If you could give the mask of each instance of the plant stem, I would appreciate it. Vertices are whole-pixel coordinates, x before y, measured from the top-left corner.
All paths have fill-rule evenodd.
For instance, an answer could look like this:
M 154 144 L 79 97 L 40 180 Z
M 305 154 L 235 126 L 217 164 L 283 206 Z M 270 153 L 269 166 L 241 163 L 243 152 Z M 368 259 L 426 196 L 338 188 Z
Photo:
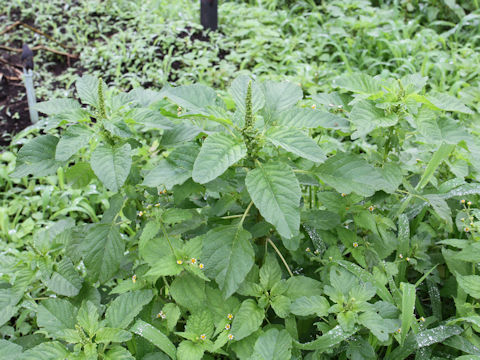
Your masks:
M 248 214 L 249 211 L 253 204 L 253 201 L 251 201 L 247 207 L 239 223 L 238 227 L 241 227 L 242 226 L 245 219 Z
M 287 270 L 291 277 L 295 277 L 294 276 L 288 265 L 286 261 L 282 255 L 279 250 L 270 238 L 267 238 L 267 242 L 271 245 L 277 254 L 278 255 L 285 266 Z

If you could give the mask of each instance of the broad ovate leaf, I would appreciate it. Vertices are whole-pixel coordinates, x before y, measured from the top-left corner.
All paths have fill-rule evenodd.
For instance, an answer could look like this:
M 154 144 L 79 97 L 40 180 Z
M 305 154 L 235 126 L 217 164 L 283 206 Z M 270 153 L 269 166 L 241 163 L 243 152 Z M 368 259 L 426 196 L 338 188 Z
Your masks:
M 251 240 L 251 234 L 242 228 L 237 226 L 221 226 L 211 230 L 204 236 L 202 256 L 207 276 L 214 278 L 223 294 L 225 298 L 233 294 L 244 280 L 254 263 L 255 255 Z
M 317 144 L 317 143 L 308 136 L 302 132 L 293 128 L 275 126 L 268 129 L 265 136 L 272 144 L 294 154 L 317 163 L 325 161 L 326 157 L 321 148 Z
M 298 233 L 300 222 L 300 214 L 299 207 L 301 195 L 301 190 L 297 179 L 291 168 L 282 162 L 272 161 L 264 164 L 258 164 L 256 168 L 250 171 L 247 175 L 245 180 L 248 191 L 255 205 L 259 210 L 262 216 L 269 222 L 274 225 L 280 235 L 286 238 L 291 238 Z
M 292 356 L 291 352 L 292 344 L 292 339 L 286 330 L 279 330 L 273 327 L 261 335 L 256 341 L 253 354 L 252 359 L 265 360 L 290 360 Z
M 23 177 L 30 174 L 36 176 L 45 176 L 54 174 L 58 167 L 64 164 L 55 160 L 55 153 L 57 144 L 59 140 L 57 137 L 50 135 L 41 135 L 27 142 L 18 152 L 17 161 L 15 170 L 9 175 L 12 177 Z
M 132 161 L 131 154 L 131 145 L 127 143 L 122 145 L 100 144 L 93 152 L 90 161 L 91 168 L 95 174 L 109 190 L 116 192 L 121 188 L 128 176 L 130 171 Z
M 123 258 L 124 248 L 124 241 L 120 235 L 118 227 L 112 224 L 96 224 L 89 229 L 81 246 L 84 261 L 88 274 L 94 281 L 99 280 L 103 283 L 111 278 L 117 271 Z
M 256 302 L 252 299 L 248 299 L 243 301 L 238 312 L 234 316 L 232 327 L 232 333 L 236 340 L 240 340 L 246 337 L 254 332 L 259 328 L 263 321 L 264 317 L 264 310 L 258 306 Z
M 209 136 L 205 141 L 195 161 L 193 168 L 192 177 L 194 181 L 203 184 L 213 180 L 225 172 L 229 167 L 237 162 L 241 159 L 246 156 L 247 149 L 242 140 L 231 135 L 223 133 L 216 133 Z
M 144 179 L 143 185 L 155 187 L 158 186 L 164 186 L 170 190 L 173 186 L 182 184 L 192 176 L 192 172 L 195 160 L 197 157 L 200 149 L 196 144 L 192 143 L 174 149 L 167 158 L 161 159 L 157 166 L 147 173 Z
M 62 135 L 58 143 L 56 148 L 55 159 L 57 161 L 67 161 L 70 157 L 78 152 L 82 148 L 88 145 L 90 140 L 93 135 L 93 131 L 89 128 L 82 125 L 77 124 L 69 127 L 67 129 Z
M 398 121 L 398 116 L 395 114 L 387 114 L 385 110 L 376 107 L 374 102 L 366 100 L 355 103 L 349 116 L 350 122 L 356 127 L 356 131 L 352 136 L 353 139 L 365 136 L 373 130 L 377 128 L 394 126 Z
M 150 302 L 153 297 L 153 293 L 152 290 L 140 290 L 129 292 L 119 295 L 116 299 L 112 301 L 105 314 L 105 319 L 108 326 L 112 328 L 125 329 L 141 311 L 143 307 Z

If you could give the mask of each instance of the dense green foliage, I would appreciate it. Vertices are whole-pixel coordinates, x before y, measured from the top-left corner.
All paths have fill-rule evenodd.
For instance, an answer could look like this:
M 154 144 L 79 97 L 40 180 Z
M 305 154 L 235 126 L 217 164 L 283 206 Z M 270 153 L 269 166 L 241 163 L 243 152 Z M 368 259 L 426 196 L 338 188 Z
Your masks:
M 310 2 L 266 1 L 259 5 L 230 2 L 222 3 L 222 33 L 212 35 L 211 42 L 185 42 L 184 66 L 158 73 L 159 64 L 147 55 L 151 45 L 140 45 L 128 76 L 106 64 L 101 73 L 107 82 L 89 74 L 75 80 L 75 96 L 50 99 L 37 105 L 45 119 L 16 137 L 22 145 L 3 152 L 0 185 L 6 195 L 0 210 L 0 335 L 0 355 L 8 359 L 378 359 L 480 359 L 479 269 L 480 247 L 480 132 L 479 35 L 480 13 L 475 2 L 460 8 L 454 1 L 375 2 L 351 0 L 318 5 Z M 120 2 L 102 10 L 138 14 L 139 29 L 154 27 L 152 3 Z M 118 32 L 90 59 L 87 47 L 81 61 L 99 62 L 118 55 Z M 213 67 L 203 56 L 209 47 L 219 50 L 219 43 L 230 52 Z M 134 43 L 141 44 L 148 31 L 138 31 Z M 180 86 L 164 83 L 171 73 Z M 158 40 L 165 47 L 170 41 L 166 35 Z M 234 76 L 238 69 L 250 70 L 246 75 Z M 156 88 L 141 88 L 150 80 Z

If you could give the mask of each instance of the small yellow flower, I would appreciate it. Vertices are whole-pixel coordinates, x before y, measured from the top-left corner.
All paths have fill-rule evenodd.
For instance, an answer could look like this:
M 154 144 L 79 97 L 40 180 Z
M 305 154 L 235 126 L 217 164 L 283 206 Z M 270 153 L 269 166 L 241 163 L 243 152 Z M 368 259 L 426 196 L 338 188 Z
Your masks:
M 375 208 L 373 205 L 371 206 L 369 206 L 368 210 L 371 212 L 373 212 Z
M 320 255 L 318 254 L 320 253 L 318 249 L 314 251 L 315 256 L 316 255 Z
M 403 255 L 401 254 L 397 255 L 399 256 L 399 258 L 403 259 Z
M 410 258 L 408 257 L 407 256 L 405 260 L 408 262 L 410 261 Z
M 205 340 L 206 339 L 206 335 L 205 334 L 201 334 L 200 337 L 201 340 Z
M 467 203 L 468 206 L 471 206 L 472 204 L 471 200 L 470 202 L 469 200 Z
M 152 206 L 150 203 L 147 207 L 147 209 L 151 209 L 152 207 Z
M 343 107 L 343 105 L 338 105 L 337 107 L 338 109 L 342 109 Z
M 143 217 L 144 212 L 143 211 L 139 211 L 138 215 L 141 217 L 142 215 Z
M 465 232 L 469 232 L 470 230 L 469 226 L 468 228 L 467 226 L 464 230 Z
M 421 318 L 420 316 L 420 321 L 423 322 L 425 322 L 425 318 L 422 316 Z
M 202 263 L 200 263 L 199 266 L 200 269 L 204 269 L 204 264 Z
M 311 250 L 308 246 L 305 250 L 306 252 L 310 252 Z
M 191 260 L 191 264 L 196 264 L 197 260 L 198 259 L 192 258 L 191 258 L 190 262 Z
M 178 265 L 184 264 L 183 263 L 183 261 L 179 259 L 179 260 L 176 261 Z
M 233 318 L 233 314 L 229 313 L 227 316 L 228 320 L 232 320 Z
M 228 337 L 229 340 L 233 340 L 234 338 L 235 337 L 231 334 L 229 334 Z
M 463 198 L 460 202 L 463 204 L 465 204 L 466 200 L 464 199 Z
M 398 333 L 402 333 L 400 332 L 402 331 L 400 327 L 399 330 L 398 328 L 396 332 Z
M 153 206 L 158 207 L 160 206 L 160 203 L 158 203 Z
M 465 218 L 461 218 L 461 221 L 464 222 L 465 222 Z
M 230 324 L 226 324 L 225 327 L 226 330 L 230 330 L 231 326 Z
M 356 242 L 354 242 L 353 245 L 354 248 L 358 248 L 359 244 Z
M 341 193 L 342 198 L 343 197 L 346 197 L 348 195 L 345 193 Z
M 333 259 L 333 257 L 329 256 L 329 260 L 332 261 Z
M 329 106 L 330 107 L 334 107 L 335 105 L 330 103 Z
M 133 275 L 132 278 L 132 282 L 135 283 L 136 283 L 137 276 L 135 275 Z
M 314 103 L 311 107 L 312 109 L 316 109 L 316 105 Z

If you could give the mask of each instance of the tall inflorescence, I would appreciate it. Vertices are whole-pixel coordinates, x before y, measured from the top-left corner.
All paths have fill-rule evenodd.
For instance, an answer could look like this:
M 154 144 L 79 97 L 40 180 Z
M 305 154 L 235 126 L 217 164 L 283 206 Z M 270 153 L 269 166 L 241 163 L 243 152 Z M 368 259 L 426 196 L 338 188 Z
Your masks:
M 255 118 L 253 113 L 252 100 L 252 83 L 250 80 L 247 90 L 245 101 L 245 119 L 244 126 L 242 130 L 242 134 L 247 148 L 247 156 L 249 160 L 253 160 L 256 155 L 258 151 L 258 132 L 255 128 Z

